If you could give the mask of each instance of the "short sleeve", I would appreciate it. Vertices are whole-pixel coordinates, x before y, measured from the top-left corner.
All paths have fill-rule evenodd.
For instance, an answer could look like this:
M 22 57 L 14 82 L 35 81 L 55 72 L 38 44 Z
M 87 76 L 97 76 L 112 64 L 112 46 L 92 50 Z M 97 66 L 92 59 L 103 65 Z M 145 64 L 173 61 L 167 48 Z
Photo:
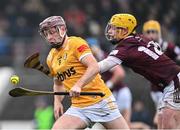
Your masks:
M 87 55 L 92 54 L 91 50 L 86 41 L 81 38 L 78 38 L 75 40 L 76 44 L 75 42 L 73 46 L 74 48 L 73 47 L 75 54 L 74 52 L 75 56 L 79 59 L 79 61 L 83 60 L 81 59 Z

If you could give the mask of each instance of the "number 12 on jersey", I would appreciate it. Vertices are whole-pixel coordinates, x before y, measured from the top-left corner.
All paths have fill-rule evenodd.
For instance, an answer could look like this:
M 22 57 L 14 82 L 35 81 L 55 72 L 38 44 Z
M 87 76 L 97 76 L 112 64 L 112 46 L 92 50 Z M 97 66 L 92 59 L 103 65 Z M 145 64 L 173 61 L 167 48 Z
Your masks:
M 150 41 L 147 46 L 148 47 L 140 46 L 138 47 L 138 51 L 146 53 L 146 54 L 155 60 L 156 60 L 160 57 L 159 56 L 163 54 L 163 51 L 162 53 L 161 48 L 157 42 L 151 41 Z M 152 47 L 153 46 L 154 51 L 153 51 L 148 48 Z

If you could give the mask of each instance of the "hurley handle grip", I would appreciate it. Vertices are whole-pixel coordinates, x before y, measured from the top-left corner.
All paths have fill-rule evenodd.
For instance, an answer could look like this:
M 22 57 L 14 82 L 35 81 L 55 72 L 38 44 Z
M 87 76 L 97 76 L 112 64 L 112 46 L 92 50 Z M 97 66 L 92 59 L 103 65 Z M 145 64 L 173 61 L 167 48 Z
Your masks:
M 101 96 L 101 97 L 105 96 L 105 94 L 100 92 L 80 92 L 80 95 L 87 96 L 85 95 L 90 96 L 88 95 L 97 96 Z M 54 92 L 54 95 L 69 95 L 69 92 Z

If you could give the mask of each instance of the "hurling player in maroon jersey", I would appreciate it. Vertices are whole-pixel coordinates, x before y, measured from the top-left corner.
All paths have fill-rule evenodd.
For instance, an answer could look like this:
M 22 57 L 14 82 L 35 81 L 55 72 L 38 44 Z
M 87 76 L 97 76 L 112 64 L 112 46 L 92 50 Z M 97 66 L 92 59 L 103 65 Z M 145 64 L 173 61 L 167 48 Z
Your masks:
M 148 38 L 149 39 L 153 40 L 153 41 L 158 43 L 160 45 L 161 49 L 164 53 L 165 54 L 170 58 L 175 61 L 178 60 L 179 62 L 180 54 L 180 48 L 172 43 L 170 42 L 164 41 L 162 38 L 161 31 L 161 27 L 158 21 L 154 20 L 150 20 L 146 22 L 145 22 L 143 26 L 143 32 L 144 36 Z M 152 90 L 151 92 L 151 96 L 154 102 L 156 107 L 158 108 L 158 103 L 160 99 L 161 97 L 162 99 L 163 94 L 162 92 L 158 90 L 158 86 L 151 84 L 152 86 L 151 85 Z M 154 118 L 154 124 L 158 125 L 158 118 L 157 113 Z M 160 115 L 159 116 L 160 118 Z
M 163 97 L 159 105 L 159 109 L 162 113 L 159 123 L 159 128 L 163 129 L 167 128 L 180 128 L 180 96 L 179 92 L 180 88 L 179 82 L 180 74 L 180 67 L 173 61 L 163 53 L 160 49 L 158 44 L 140 35 L 133 34 L 134 30 L 137 25 L 136 19 L 133 15 L 129 14 L 114 14 L 107 25 L 105 32 L 106 38 L 113 44 L 118 45 L 111 52 L 107 58 L 99 62 L 98 65 L 94 65 L 94 70 L 90 72 L 85 74 L 74 86 L 82 87 L 86 84 L 91 81 L 98 72 L 102 73 L 110 69 L 119 64 L 122 64 L 130 68 L 134 71 L 142 75 L 152 83 L 159 87 L 159 89 L 163 91 Z
M 129 88 L 123 81 L 125 77 L 125 72 L 122 66 L 117 65 L 112 69 L 108 71 L 104 72 L 106 73 L 101 74 L 102 78 L 106 84 L 111 90 L 112 91 L 117 103 L 119 109 L 122 115 L 129 125 L 130 127 L 131 125 L 131 112 L 132 96 L 131 92 Z M 97 61 L 101 61 L 102 60 L 108 56 L 101 48 L 97 39 L 92 38 L 88 38 L 87 41 L 90 46 L 92 52 Z

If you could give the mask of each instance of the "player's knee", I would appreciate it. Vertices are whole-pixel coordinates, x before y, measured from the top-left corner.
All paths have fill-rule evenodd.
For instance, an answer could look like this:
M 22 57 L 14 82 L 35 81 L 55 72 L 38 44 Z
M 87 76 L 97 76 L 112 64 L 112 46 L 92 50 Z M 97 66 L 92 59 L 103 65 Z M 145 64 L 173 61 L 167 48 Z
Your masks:
M 52 128 L 52 130 L 56 130 L 61 128 L 60 127 L 57 122 L 55 122 Z
M 174 114 L 175 116 L 175 111 L 170 109 L 164 109 L 162 114 L 162 118 L 163 128 L 170 129 L 170 128 L 174 128 L 175 118 Z
M 175 111 L 171 109 L 165 108 L 162 112 L 162 118 L 167 118 L 167 120 L 174 117 L 174 115 Z
M 68 127 L 67 128 L 66 123 L 61 123 L 60 121 L 56 121 L 53 126 L 52 129 L 53 130 L 61 130 L 69 128 Z
M 162 124 L 162 128 L 165 129 L 169 129 L 173 127 L 172 125 L 173 119 L 171 118 L 168 119 L 168 117 L 163 117 Z
M 128 130 L 129 128 L 128 124 L 127 123 L 123 117 L 120 117 L 114 120 L 109 122 L 103 123 L 103 126 L 107 129 L 127 129 Z
M 174 123 L 176 122 L 172 121 L 174 119 L 170 120 L 166 120 L 165 122 L 165 119 L 162 125 L 163 127 L 161 128 L 166 129 L 170 129 L 175 128 Z

